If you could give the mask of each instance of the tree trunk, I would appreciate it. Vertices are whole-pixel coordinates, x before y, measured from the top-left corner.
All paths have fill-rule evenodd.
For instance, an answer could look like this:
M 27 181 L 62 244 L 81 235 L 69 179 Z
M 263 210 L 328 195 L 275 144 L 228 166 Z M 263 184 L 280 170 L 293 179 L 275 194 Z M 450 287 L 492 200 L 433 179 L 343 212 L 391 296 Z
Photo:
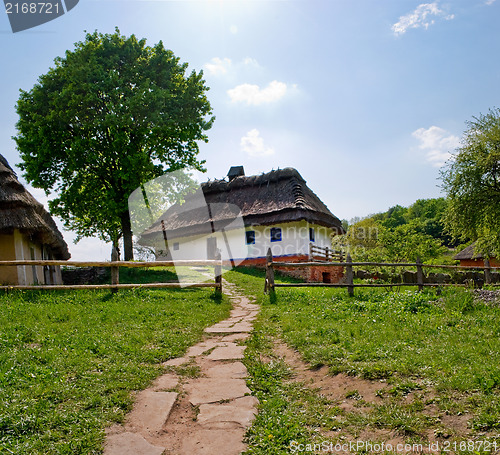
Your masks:
M 124 258 L 125 261 L 130 261 L 134 259 L 133 248 L 132 233 L 130 216 L 128 211 L 121 213 L 121 224 L 123 236 L 123 240 L 124 244 L 123 246 Z

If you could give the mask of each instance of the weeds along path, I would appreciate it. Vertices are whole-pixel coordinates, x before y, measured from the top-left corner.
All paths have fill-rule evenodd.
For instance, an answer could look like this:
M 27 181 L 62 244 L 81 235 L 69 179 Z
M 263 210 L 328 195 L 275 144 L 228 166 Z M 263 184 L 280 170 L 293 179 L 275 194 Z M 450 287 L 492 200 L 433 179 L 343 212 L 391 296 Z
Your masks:
M 158 378 L 151 387 L 138 393 L 133 408 L 124 425 L 116 425 L 108 429 L 104 455 L 183 455 L 187 454 L 208 455 L 238 455 L 246 449 L 243 438 L 256 413 L 258 401 L 246 386 L 247 369 L 242 363 L 245 347 L 240 343 L 248 338 L 260 308 L 238 292 L 234 285 L 225 282 L 224 291 L 233 302 L 233 308 L 229 318 L 205 329 L 206 336 L 203 341 L 191 347 L 183 357 L 170 360 L 164 363 L 166 373 Z

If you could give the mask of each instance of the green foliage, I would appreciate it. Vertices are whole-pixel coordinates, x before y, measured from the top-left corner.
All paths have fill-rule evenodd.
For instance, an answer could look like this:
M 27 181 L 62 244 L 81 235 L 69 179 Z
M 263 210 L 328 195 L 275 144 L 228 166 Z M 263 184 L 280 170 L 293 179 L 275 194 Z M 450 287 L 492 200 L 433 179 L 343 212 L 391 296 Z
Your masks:
M 143 389 L 163 371 L 161 362 L 181 355 L 203 336 L 203 328 L 229 315 L 227 300 L 222 304 L 214 303 L 208 290 L 136 290 L 122 291 L 115 295 L 103 291 L 13 292 L 0 294 L 0 325 L 2 329 L 0 339 L 0 453 L 31 454 L 101 454 L 105 426 L 123 421 L 125 415 L 131 408 L 133 391 Z
M 354 258 L 361 260 L 377 261 L 388 260 L 403 260 L 414 261 L 418 256 L 427 261 L 440 256 L 445 250 L 442 246 L 452 247 L 457 245 L 445 231 L 443 218 L 445 213 L 447 204 L 445 198 L 435 198 L 433 199 L 420 199 L 407 208 L 397 205 L 385 212 L 376 214 L 361 220 L 357 219 L 348 229 L 346 235 L 334 239 L 334 247 L 347 247 Z
M 382 229 L 379 235 L 379 242 L 385 249 L 387 259 L 398 261 L 405 261 L 403 260 L 415 261 L 418 257 L 424 261 L 438 256 L 446 250 L 439 241 L 429 235 L 419 231 L 413 223 L 409 223 L 398 226 L 392 229 Z
M 381 223 L 384 227 L 389 228 L 394 228 L 406 224 L 407 220 L 405 218 L 406 213 L 407 209 L 399 205 L 390 208 L 383 216 Z
M 430 225 L 432 219 L 424 221 L 420 218 L 407 216 L 408 222 L 402 217 L 402 213 L 410 211 L 397 205 L 394 210 L 387 212 L 388 218 L 383 218 L 386 214 L 380 214 L 360 221 L 350 226 L 346 234 L 342 236 L 336 236 L 333 240 L 333 247 L 337 249 L 344 249 L 351 253 L 354 260 L 367 261 L 414 261 L 419 257 L 425 261 L 437 257 L 446 251 L 440 240 L 425 232 L 425 227 Z M 397 215 L 392 217 L 389 213 Z
M 447 194 L 448 208 L 446 212 L 445 222 L 446 226 L 455 238 L 462 240 L 472 239 L 477 241 L 476 245 L 477 251 L 487 255 L 500 255 L 500 109 L 496 108 L 468 122 L 468 128 L 463 135 L 462 144 L 457 150 L 452 160 L 446 165 L 441 174 L 443 188 Z
M 214 119 L 201 72 L 186 75 L 187 66 L 160 42 L 152 47 L 146 46 L 145 39 L 139 40 L 133 35 L 127 38 L 116 29 L 115 34 L 88 33 L 83 42 L 75 43 L 75 49 L 55 59 L 55 66 L 39 78 L 37 84 L 29 91 L 22 90 L 17 105 L 19 120 L 17 124 L 18 134 L 15 139 L 23 161 L 20 165 L 27 180 L 36 187 L 44 189 L 47 194 L 54 192 L 58 195 L 49 202 L 51 212 L 64 220 L 66 227 L 77 232 L 79 237 L 99 236 L 103 241 L 116 241 L 124 235 L 127 259 L 132 259 L 131 233 L 127 202 L 128 195 L 142 184 L 169 171 L 189 166 L 202 170 L 203 161 L 198 161 L 198 141 L 207 141 L 206 131 L 211 127 Z

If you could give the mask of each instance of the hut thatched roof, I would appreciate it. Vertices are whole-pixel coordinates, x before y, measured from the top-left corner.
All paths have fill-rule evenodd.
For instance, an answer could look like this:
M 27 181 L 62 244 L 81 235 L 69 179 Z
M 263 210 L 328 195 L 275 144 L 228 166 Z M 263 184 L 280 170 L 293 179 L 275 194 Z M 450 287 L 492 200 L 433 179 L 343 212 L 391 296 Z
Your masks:
M 33 240 L 46 245 L 50 246 L 56 259 L 60 259 L 65 260 L 70 258 L 68 247 L 50 214 L 44 208 L 24 187 L 19 181 L 15 173 L 6 160 L 0 153 L 0 233 L 5 234 L 10 234 L 16 229 L 23 233 L 30 235 Z
M 148 239 L 155 237 L 162 232 L 161 219 L 170 238 L 204 234 L 211 221 L 215 224 L 215 229 L 219 229 L 230 222 L 236 215 L 234 208 L 238 206 L 246 226 L 259 225 L 270 225 L 285 222 L 290 222 L 303 220 L 331 228 L 340 233 L 344 233 L 339 219 L 332 214 L 326 206 L 308 186 L 297 170 L 290 168 L 286 168 L 255 176 L 236 176 L 229 181 L 223 180 L 218 180 L 202 183 L 202 189 L 206 202 L 211 208 L 210 213 L 205 209 L 185 211 L 181 206 L 175 205 L 169 208 L 152 227 L 145 231 L 142 236 L 141 243 L 147 243 Z
M 478 253 L 475 252 L 476 242 L 475 242 L 470 245 L 461 251 L 456 255 L 454 257 L 455 260 L 459 260 L 484 259 L 484 255 L 478 252 Z

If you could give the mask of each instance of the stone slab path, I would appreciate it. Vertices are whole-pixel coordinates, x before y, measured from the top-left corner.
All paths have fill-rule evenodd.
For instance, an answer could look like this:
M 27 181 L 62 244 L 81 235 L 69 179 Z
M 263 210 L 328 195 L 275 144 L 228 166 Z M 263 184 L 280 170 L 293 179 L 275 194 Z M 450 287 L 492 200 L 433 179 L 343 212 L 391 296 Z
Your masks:
M 258 399 L 252 396 L 246 385 L 247 370 L 242 362 L 245 346 L 238 344 L 249 337 L 253 323 L 260 309 L 246 297 L 239 294 L 235 286 L 225 282 L 225 291 L 234 303 L 229 318 L 206 329 L 205 339 L 188 350 L 184 357 L 168 360 L 164 365 L 169 372 L 157 378 L 151 387 L 137 394 L 134 406 L 124 425 L 116 425 L 108 429 L 104 455 L 239 455 L 246 449 L 243 438 L 257 411 Z

